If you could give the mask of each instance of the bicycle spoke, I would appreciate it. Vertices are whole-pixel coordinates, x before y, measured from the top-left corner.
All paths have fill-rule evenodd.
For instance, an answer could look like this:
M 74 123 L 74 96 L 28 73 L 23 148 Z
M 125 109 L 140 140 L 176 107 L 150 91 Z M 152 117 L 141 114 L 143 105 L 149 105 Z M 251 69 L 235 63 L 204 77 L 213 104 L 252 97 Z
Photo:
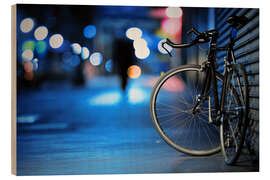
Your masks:
M 157 116 L 160 118 L 162 118 L 175 115 L 182 113 L 184 112 L 172 112 L 174 113 L 170 113 L 159 115 Z
M 193 134 L 195 130 L 194 131 L 194 127 L 196 127 L 196 121 L 194 119 L 193 127 L 191 133 L 191 147 L 194 147 L 192 146 L 193 138 Z
M 193 121 L 194 117 L 193 115 L 193 119 L 192 117 L 191 121 L 189 121 L 189 128 L 187 129 L 190 129 L 191 123 Z M 184 140 L 184 144 L 186 144 L 186 141 L 188 133 L 186 133 Z
M 181 112 L 186 112 L 176 107 L 165 103 L 157 102 L 157 103 L 171 108 L 177 110 Z
M 183 101 L 180 101 L 177 97 L 176 100 L 179 100 L 177 101 L 183 104 L 188 106 L 192 106 L 193 104 L 187 102 L 183 97 L 179 96 L 178 97 Z M 169 96 L 168 95 L 164 96 L 166 95 L 162 95 L 162 97 L 166 97 L 169 98 Z
M 212 141 L 210 137 L 209 136 L 209 135 L 203 126 L 202 128 L 204 131 L 206 135 L 209 140 L 210 144 L 211 142 L 212 148 L 214 146 Z
M 167 128 L 170 129 L 176 127 L 178 124 L 190 118 L 188 117 L 185 118 L 178 121 L 174 124 L 173 125 L 173 126 Z M 173 118 L 175 119 L 171 119 L 171 121 L 176 119 L 178 117 Z
M 173 121 L 174 120 L 180 116 L 178 115 L 176 116 L 175 116 L 170 119 L 168 119 L 164 121 L 160 122 L 160 124 L 162 124 Z M 181 120 L 181 121 L 186 119 L 187 118 Z
M 209 126 L 209 122 L 205 120 L 198 116 L 198 118 L 202 120 L 201 122 L 200 120 L 200 124 L 202 122 L 208 124 Z M 219 130 L 217 126 L 213 125 L 214 128 L 215 126 L 215 129 L 218 133 L 219 131 Z

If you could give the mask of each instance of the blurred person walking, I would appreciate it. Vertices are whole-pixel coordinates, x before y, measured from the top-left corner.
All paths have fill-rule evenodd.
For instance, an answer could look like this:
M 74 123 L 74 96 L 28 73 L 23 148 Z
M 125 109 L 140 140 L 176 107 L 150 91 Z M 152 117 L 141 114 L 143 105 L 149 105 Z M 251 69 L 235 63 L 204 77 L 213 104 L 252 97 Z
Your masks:
M 128 76 L 127 72 L 129 67 L 132 65 L 133 65 L 135 56 L 134 55 L 134 50 L 132 42 L 126 39 L 116 39 L 114 43 L 113 55 L 114 65 L 114 70 L 116 71 L 120 78 L 121 82 L 121 87 L 123 91 L 125 91 L 128 83 Z

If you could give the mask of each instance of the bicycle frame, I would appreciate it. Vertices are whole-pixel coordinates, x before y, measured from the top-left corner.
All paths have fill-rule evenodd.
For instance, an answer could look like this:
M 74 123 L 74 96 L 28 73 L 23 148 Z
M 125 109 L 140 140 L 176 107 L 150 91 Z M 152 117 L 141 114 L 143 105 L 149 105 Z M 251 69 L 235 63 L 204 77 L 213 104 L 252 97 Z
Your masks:
M 210 45 L 205 68 L 201 70 L 207 71 L 206 72 L 206 76 L 203 88 L 201 94 L 205 100 L 207 96 L 207 92 L 209 92 L 210 88 L 213 88 L 214 95 L 215 109 L 217 110 L 217 114 L 218 116 L 222 114 L 224 110 L 224 103 L 226 91 L 231 75 L 230 70 L 230 65 L 232 61 L 235 65 L 236 64 L 236 60 L 234 54 L 233 47 L 235 42 L 235 38 L 231 35 L 230 42 L 228 46 L 226 47 L 216 47 L 217 36 L 213 36 L 210 41 Z M 216 75 L 216 52 L 218 51 L 225 51 L 227 52 L 224 60 L 224 72 L 223 77 L 224 77 L 222 85 L 221 99 L 219 101 L 218 92 L 217 82 Z M 199 103 L 197 103 L 193 109 L 194 110 L 195 110 Z M 213 122 L 216 123 L 220 123 L 218 122 Z

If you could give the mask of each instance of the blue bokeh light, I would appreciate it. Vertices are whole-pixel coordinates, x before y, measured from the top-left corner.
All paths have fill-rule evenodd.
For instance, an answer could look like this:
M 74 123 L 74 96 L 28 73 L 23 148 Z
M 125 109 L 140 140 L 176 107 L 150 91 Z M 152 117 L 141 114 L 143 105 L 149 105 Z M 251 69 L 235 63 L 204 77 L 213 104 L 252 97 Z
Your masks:
M 105 68 L 108 72 L 112 72 L 113 68 L 113 63 L 112 59 L 109 59 L 105 64 Z
M 33 70 L 36 71 L 38 70 L 38 59 L 36 58 L 32 60 L 31 61 L 33 65 Z
M 71 67 L 77 67 L 80 63 L 80 59 L 78 55 L 75 55 L 70 52 L 67 52 L 63 53 L 62 57 L 62 61 L 67 65 Z
M 76 55 L 72 55 L 72 60 L 70 64 L 72 67 L 76 67 L 80 64 L 80 60 L 79 56 Z
M 89 39 L 93 38 L 96 34 L 96 27 L 93 25 L 89 25 L 85 27 L 83 31 L 84 36 Z

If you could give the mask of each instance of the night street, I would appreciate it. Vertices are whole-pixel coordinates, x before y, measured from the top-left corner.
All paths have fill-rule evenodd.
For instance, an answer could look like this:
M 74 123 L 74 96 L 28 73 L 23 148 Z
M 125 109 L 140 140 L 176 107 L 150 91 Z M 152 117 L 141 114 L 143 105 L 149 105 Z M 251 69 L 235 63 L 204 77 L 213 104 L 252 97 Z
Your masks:
M 146 173 L 210 172 L 249 171 L 258 171 L 258 165 L 252 163 L 249 157 L 241 157 L 237 166 L 228 166 L 223 162 L 223 158 L 221 153 L 210 156 L 198 157 L 191 156 L 178 152 L 169 146 L 162 140 L 153 126 L 149 111 L 149 101 L 152 88 L 145 83 L 156 78 L 146 76 L 142 76 L 139 78 L 130 82 L 126 93 L 123 93 L 118 86 L 117 77 L 112 77 L 108 78 L 102 77 L 93 78 L 87 87 L 81 87 L 75 88 L 67 83 L 43 84 L 38 91 L 34 90 L 24 90 L 18 93 L 17 132 L 17 175 L 87 174 L 112 174 L 119 173 L 123 174 Z M 21 97 L 25 101 L 20 101 Z

